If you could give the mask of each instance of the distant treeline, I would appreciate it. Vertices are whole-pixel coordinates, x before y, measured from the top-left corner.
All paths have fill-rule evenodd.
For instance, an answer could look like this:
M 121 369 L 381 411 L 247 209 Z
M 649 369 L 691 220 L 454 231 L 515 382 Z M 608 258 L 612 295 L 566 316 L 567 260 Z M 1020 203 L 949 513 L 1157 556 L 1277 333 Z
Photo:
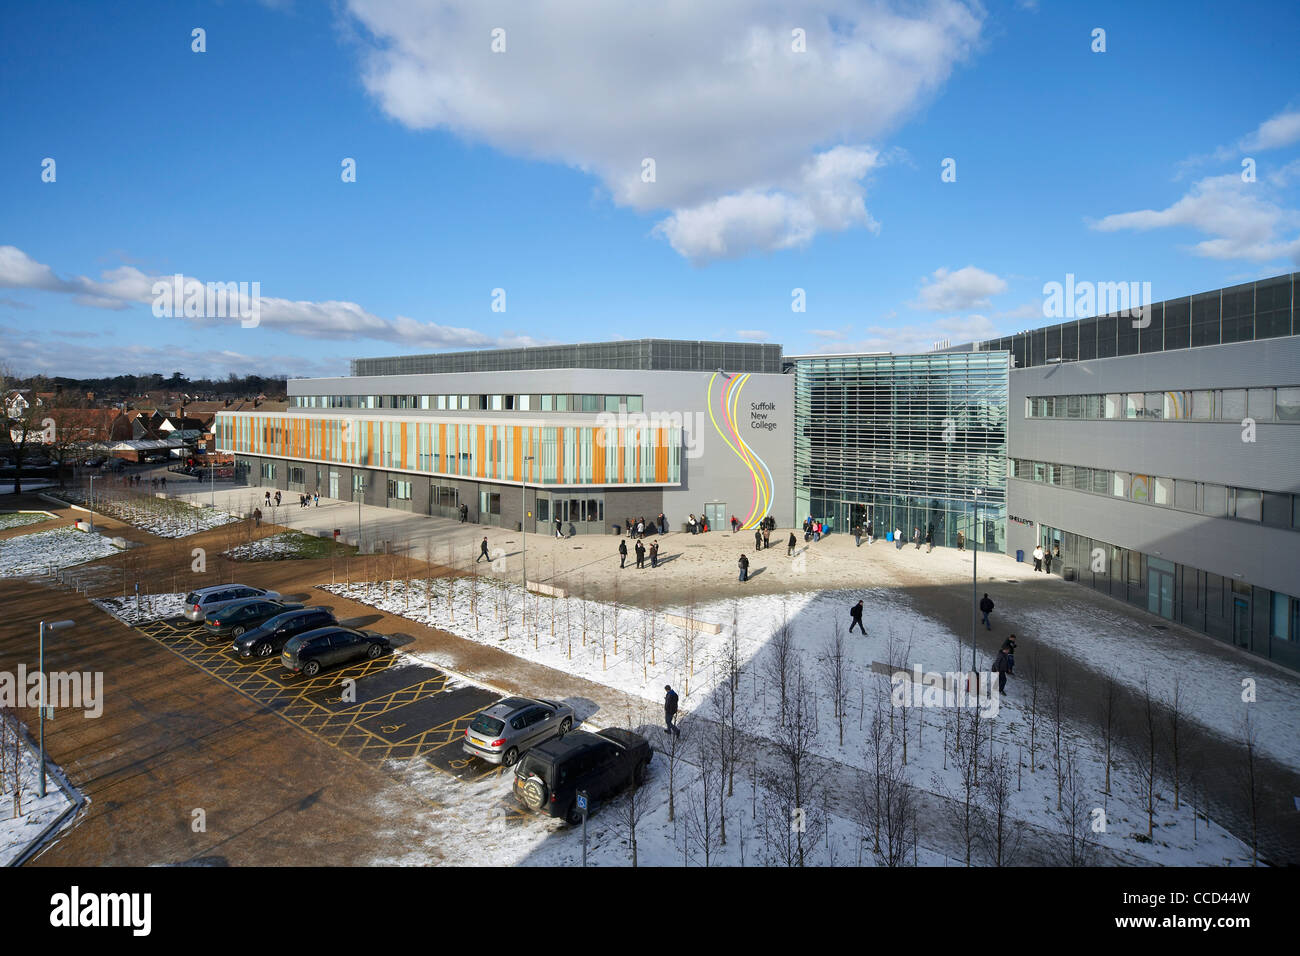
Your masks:
M 112 396 L 129 397 L 160 390 L 189 394 L 196 399 L 252 396 L 262 394 L 271 399 L 283 398 L 286 393 L 287 376 L 266 377 L 258 375 L 239 376 L 232 373 L 223 379 L 192 379 L 176 371 L 168 378 L 159 373 L 93 378 L 52 377 L 40 375 L 27 378 L 9 378 L 6 384 L 10 387 L 28 388 L 38 392 L 51 392 L 60 391 L 74 393 L 94 392 L 98 399 Z

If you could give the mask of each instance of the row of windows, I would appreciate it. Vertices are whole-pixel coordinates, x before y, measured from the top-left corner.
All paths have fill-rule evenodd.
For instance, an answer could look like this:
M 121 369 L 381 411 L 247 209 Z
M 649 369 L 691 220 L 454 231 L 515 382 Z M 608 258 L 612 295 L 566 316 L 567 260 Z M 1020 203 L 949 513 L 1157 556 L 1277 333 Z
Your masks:
M 643 412 L 642 395 L 566 394 L 545 393 L 541 394 L 520 394 L 352 395 L 290 396 L 290 408 L 340 408 L 475 411 L 546 411 L 569 412 Z
M 1044 396 L 1026 397 L 1025 414 L 1027 418 L 1175 420 L 1240 422 L 1248 417 L 1258 422 L 1300 422 L 1300 387 L 1253 388 Z
M 1079 466 L 1013 459 L 1010 471 L 1011 477 L 1107 496 L 1214 517 L 1224 517 L 1261 523 L 1267 526 L 1286 529 L 1300 529 L 1300 495 L 1239 488 L 1211 483 Z

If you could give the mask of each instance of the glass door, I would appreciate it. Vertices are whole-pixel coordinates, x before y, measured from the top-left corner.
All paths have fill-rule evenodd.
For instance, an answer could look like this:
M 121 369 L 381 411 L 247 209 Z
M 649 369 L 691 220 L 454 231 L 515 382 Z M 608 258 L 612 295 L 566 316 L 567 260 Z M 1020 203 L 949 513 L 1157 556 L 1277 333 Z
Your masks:
M 705 503 L 705 518 L 711 531 L 716 531 L 725 529 L 730 530 L 729 520 L 731 516 L 727 513 L 726 502 Z
M 1174 600 L 1174 567 L 1172 563 L 1158 558 L 1148 557 L 1148 611 L 1172 621 Z
M 1241 647 L 1250 647 L 1250 602 L 1243 597 L 1233 596 L 1233 636 L 1234 644 Z

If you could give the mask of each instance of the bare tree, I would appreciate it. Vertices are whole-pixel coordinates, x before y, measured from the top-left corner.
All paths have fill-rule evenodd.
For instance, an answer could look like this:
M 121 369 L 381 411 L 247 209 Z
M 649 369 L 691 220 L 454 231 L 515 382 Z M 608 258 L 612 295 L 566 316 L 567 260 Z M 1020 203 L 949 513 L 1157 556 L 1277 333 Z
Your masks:
M 1118 686 L 1112 673 L 1108 672 L 1103 680 L 1099 701 L 1101 730 L 1104 754 L 1105 774 L 1104 794 L 1109 795 L 1111 791 L 1111 777 L 1112 759 L 1119 705 Z
M 774 765 L 764 771 L 765 787 L 770 794 L 764 811 L 769 815 L 769 849 L 777 863 L 787 866 L 805 866 L 809 849 L 816 845 L 826 825 L 825 815 L 820 805 L 820 789 L 822 772 L 817 769 L 813 751 L 816 733 L 810 692 L 801 667 L 796 665 L 791 678 L 785 718 L 778 723 L 772 742 L 776 758 Z
M 972 852 L 983 824 L 981 797 L 978 770 L 981 744 L 984 737 L 984 724 L 980 707 L 972 707 L 969 716 L 955 725 L 950 735 L 952 764 L 958 775 L 956 789 L 950 788 L 939 774 L 934 775 L 935 790 L 944 798 L 944 806 L 963 840 L 966 867 L 972 866 Z M 953 713 L 959 713 L 963 708 L 954 706 Z
M 637 833 L 639 825 L 652 806 L 649 795 L 643 791 L 643 787 L 635 774 L 632 779 L 613 807 L 615 818 L 626 833 L 632 867 L 638 867 Z M 638 722 L 633 721 L 629 713 L 629 729 L 636 731 L 638 727 Z
M 713 852 L 720 843 L 720 819 L 721 803 L 715 804 L 715 797 L 719 797 L 721 789 L 719 785 L 722 778 L 717 761 L 716 741 L 710 734 L 702 734 L 695 741 L 697 768 L 687 792 L 687 805 L 685 819 L 686 839 L 694 847 L 705 868 L 710 865 Z
M 1184 720 L 1184 710 L 1180 676 L 1175 672 L 1171 692 L 1164 702 L 1168 712 L 1169 726 L 1170 766 L 1174 791 L 1174 812 L 1179 810 L 1181 797 L 1180 734 Z
M 667 746 L 662 750 L 667 765 L 668 775 L 668 822 L 675 822 L 676 818 L 675 808 L 676 787 L 677 777 L 683 754 L 679 734 L 667 734 L 668 740 Z
M 1259 857 L 1259 815 L 1261 796 L 1261 778 L 1259 760 L 1257 731 L 1248 708 L 1241 722 L 1241 738 L 1243 746 L 1241 751 L 1240 778 L 1241 789 L 1250 818 L 1251 833 L 1252 865 L 1258 865 Z
M 1015 790 L 1012 762 L 1006 749 L 998 749 L 979 786 L 983 801 L 983 822 L 982 835 L 990 860 L 997 866 L 1009 865 L 1013 860 L 1019 841 L 1019 829 L 1014 826 L 1009 807 L 1010 801 Z
M 1066 713 L 1065 684 L 1064 671 L 1059 656 L 1055 661 L 1051 683 L 1049 687 L 1048 700 L 1053 738 L 1053 750 L 1058 792 L 1057 809 L 1061 809 L 1063 785 L 1063 732 Z
M 1135 743 L 1139 762 L 1139 774 L 1142 787 L 1142 795 L 1148 818 L 1147 839 L 1152 838 L 1154 830 L 1154 811 L 1158 780 L 1157 773 L 1159 717 L 1156 700 L 1150 688 L 1149 675 L 1144 675 L 1139 711 L 1142 720 L 1141 731 Z
M 847 706 L 849 676 L 845 639 L 841 623 L 838 618 L 834 621 L 833 632 L 827 639 L 821 660 L 822 677 L 828 687 L 838 728 L 838 742 L 842 748 L 844 741 L 845 714 Z
M 763 667 L 767 683 L 778 688 L 780 701 L 779 720 L 784 722 L 787 708 L 788 683 L 794 651 L 794 637 L 793 628 L 789 623 L 784 602 L 781 623 L 772 634 L 767 644 L 767 653 Z
M 1078 867 L 1090 865 L 1095 854 L 1092 826 L 1093 809 L 1089 795 L 1086 790 L 1084 777 L 1079 764 L 1077 749 L 1073 743 L 1068 741 L 1064 744 L 1062 757 L 1063 771 L 1063 798 L 1056 812 L 1060 831 L 1054 852 L 1055 862 L 1059 865 Z
M 1029 687 L 1029 706 L 1027 710 L 1029 729 L 1030 770 L 1032 775 L 1036 770 L 1037 734 L 1041 712 L 1042 699 L 1041 690 L 1041 680 L 1037 662 L 1037 655 L 1030 657 L 1028 677 Z
M 870 771 L 864 771 L 853 802 L 854 813 L 861 825 L 870 828 L 872 835 L 872 853 L 878 865 L 889 867 L 907 866 L 909 849 L 915 853 L 916 827 L 916 809 L 915 792 L 910 783 L 908 768 L 901 758 L 901 750 L 878 703 L 869 725 L 866 748 Z

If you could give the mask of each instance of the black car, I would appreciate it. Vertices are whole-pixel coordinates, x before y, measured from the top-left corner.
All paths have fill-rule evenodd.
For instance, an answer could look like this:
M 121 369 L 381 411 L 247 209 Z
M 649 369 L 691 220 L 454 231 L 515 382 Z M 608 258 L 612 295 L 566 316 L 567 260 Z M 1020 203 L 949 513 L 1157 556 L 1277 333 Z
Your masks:
M 363 658 L 375 659 L 389 647 L 388 639 L 381 635 L 340 626 L 330 626 L 303 633 L 289 639 L 284 646 L 280 660 L 287 670 L 310 677 L 315 676 L 324 667 L 344 663 Z
M 205 618 L 204 625 L 209 634 L 214 637 L 228 636 L 237 638 L 271 618 L 288 611 L 302 609 L 302 604 L 256 598 L 251 598 L 224 605 Z
M 596 733 L 577 731 L 546 741 L 527 752 L 516 766 L 513 793 L 517 801 L 527 809 L 554 817 L 563 817 L 570 825 L 581 822 L 582 815 L 576 800 L 578 791 L 585 791 L 591 803 L 602 800 L 629 783 L 640 785 L 654 753 L 647 739 L 633 732 L 617 728 L 607 728 Z
M 277 614 L 241 635 L 232 643 L 231 651 L 242 657 L 266 658 L 281 651 L 288 640 L 296 635 L 338 623 L 330 609 L 322 607 L 312 607 L 292 610 Z

